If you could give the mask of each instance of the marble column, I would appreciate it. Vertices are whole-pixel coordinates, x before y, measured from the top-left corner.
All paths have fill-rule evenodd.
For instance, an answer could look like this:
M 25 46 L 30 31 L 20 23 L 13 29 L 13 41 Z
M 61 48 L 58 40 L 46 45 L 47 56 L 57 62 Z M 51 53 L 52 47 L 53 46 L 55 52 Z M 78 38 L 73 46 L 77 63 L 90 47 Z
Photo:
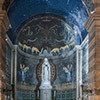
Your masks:
M 76 91 L 77 91 L 76 96 L 76 100 L 79 100 L 77 99 L 82 98 L 82 92 L 81 88 L 82 82 L 82 50 L 81 46 L 78 46 L 77 44 L 76 49 L 76 59 L 77 57 L 76 62 L 77 67 L 76 65 L 76 67 L 77 71 L 76 69 L 77 74 L 76 72 L 77 85 L 76 88 L 77 86 Z
M 93 0 L 94 8 L 95 6 L 94 11 L 91 12 L 89 17 L 86 23 L 86 28 L 89 33 L 89 77 L 88 75 L 89 83 L 89 90 L 91 90 L 91 92 L 89 96 L 89 100 L 100 100 L 100 0 Z

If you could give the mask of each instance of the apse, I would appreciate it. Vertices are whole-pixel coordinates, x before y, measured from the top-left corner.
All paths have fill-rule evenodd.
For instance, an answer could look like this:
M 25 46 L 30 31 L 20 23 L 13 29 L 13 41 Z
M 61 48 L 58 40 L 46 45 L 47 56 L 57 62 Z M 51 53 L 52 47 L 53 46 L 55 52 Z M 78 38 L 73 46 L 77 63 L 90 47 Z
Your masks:
M 66 18 L 57 14 L 51 13 L 41 13 L 43 14 L 34 15 L 30 17 L 22 23 L 20 25 L 15 31 L 17 48 L 17 69 L 16 67 L 17 72 L 16 77 L 17 75 L 17 84 L 18 88 L 17 89 L 18 93 L 17 96 L 20 97 L 20 94 L 19 94 L 23 89 L 21 88 L 25 87 L 24 91 L 26 91 L 25 89 L 27 88 L 34 87 L 28 90 L 30 90 L 31 91 L 36 89 L 36 92 L 34 91 L 33 93 L 37 93 L 39 90 L 40 84 L 41 86 L 42 78 L 41 74 L 42 72 L 42 65 L 45 58 L 47 58 L 50 64 L 51 68 L 51 77 L 50 81 L 53 89 L 55 88 L 57 91 L 57 93 L 62 92 L 61 90 L 63 89 L 63 91 L 67 92 L 70 90 L 70 91 L 74 92 L 73 94 L 77 93 L 76 92 L 75 86 L 76 84 L 76 50 L 75 46 L 77 43 L 76 39 L 77 35 L 75 30 L 77 26 Z M 68 87 L 69 87 L 69 90 L 67 89 L 65 89 L 63 88 Z M 74 99 L 75 97 L 73 96 L 72 98 Z
M 14 78 L 15 76 L 16 90 L 16 96 L 17 100 L 37 100 L 37 98 L 40 98 L 40 88 L 42 81 L 42 74 L 43 76 L 42 66 L 45 58 L 46 59 L 47 59 L 50 66 L 48 66 L 52 69 L 50 70 L 51 74 L 50 84 L 52 88 L 52 99 L 53 99 L 55 95 L 57 100 L 74 100 L 76 99 L 76 95 L 77 89 L 76 90 L 77 80 L 77 49 L 76 45 L 80 45 L 83 41 L 85 38 L 87 34 L 87 32 L 84 27 L 88 14 L 87 10 L 81 0 L 28 0 L 14 0 L 9 9 L 8 12 L 9 19 L 11 23 L 9 31 L 7 33 L 13 44 L 16 45 L 16 64 Z

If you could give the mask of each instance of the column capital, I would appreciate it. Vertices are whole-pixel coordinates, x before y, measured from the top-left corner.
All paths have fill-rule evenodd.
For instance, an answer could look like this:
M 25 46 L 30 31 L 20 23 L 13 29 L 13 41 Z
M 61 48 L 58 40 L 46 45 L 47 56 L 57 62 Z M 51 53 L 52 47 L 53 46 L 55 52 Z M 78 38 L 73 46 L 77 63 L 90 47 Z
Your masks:
M 100 89 L 100 82 L 99 75 L 100 77 L 99 68 L 100 62 L 99 58 L 100 60 L 100 54 L 99 56 L 100 50 L 100 0 L 92 0 L 94 5 L 94 10 L 91 12 L 89 17 L 85 25 L 86 28 L 89 33 L 89 69 L 88 80 L 89 84 L 88 82 L 89 87 L 88 87 L 89 89 L 94 91 L 94 93 L 93 93 L 89 96 L 89 100 L 95 100 L 93 99 L 98 100 L 100 99 L 100 94 L 98 94 L 98 90 L 96 93 L 95 89 Z

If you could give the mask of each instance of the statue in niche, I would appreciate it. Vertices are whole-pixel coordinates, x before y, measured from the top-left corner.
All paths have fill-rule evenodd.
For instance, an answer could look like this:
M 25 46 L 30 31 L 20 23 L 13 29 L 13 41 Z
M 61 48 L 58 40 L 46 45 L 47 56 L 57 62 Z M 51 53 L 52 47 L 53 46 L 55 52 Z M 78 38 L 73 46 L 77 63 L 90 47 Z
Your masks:
M 71 80 L 71 72 L 70 72 L 72 67 L 72 63 L 71 65 L 67 65 L 67 67 L 63 67 L 64 72 L 65 70 L 67 82 L 70 82 Z
M 21 79 L 24 84 L 25 82 L 26 74 L 29 70 L 29 67 L 27 67 L 23 64 L 20 64 L 21 74 Z
M 50 66 L 49 62 L 47 58 L 45 58 L 43 63 L 42 66 L 42 81 L 50 81 L 51 76 L 50 75 Z

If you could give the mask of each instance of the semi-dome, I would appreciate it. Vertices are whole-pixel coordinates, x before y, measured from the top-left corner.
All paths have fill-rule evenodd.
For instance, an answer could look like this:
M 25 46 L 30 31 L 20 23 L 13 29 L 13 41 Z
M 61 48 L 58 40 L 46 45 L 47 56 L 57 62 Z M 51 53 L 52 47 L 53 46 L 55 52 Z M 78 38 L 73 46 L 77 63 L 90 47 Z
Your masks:
M 8 11 L 8 15 L 11 23 L 11 27 L 8 32 L 8 34 L 11 39 L 14 43 L 21 43 L 22 41 L 22 44 L 27 45 L 27 44 L 29 41 L 33 41 L 38 38 L 43 41 L 36 43 L 35 41 L 32 45 L 32 42 L 29 43 L 28 45 L 32 48 L 33 46 L 37 48 L 38 45 L 40 52 L 44 44 L 46 46 L 43 48 L 47 48 L 49 44 L 50 51 L 51 51 L 55 48 L 60 48 L 66 46 L 68 43 L 67 39 L 65 35 L 59 37 L 58 35 L 52 36 L 57 33 L 54 33 L 53 31 L 58 32 L 57 34 L 60 34 L 61 30 L 63 35 L 64 34 L 66 25 L 70 27 L 70 31 L 68 31 L 68 29 L 67 28 L 66 35 L 68 32 L 75 34 L 75 36 L 74 40 L 75 44 L 80 44 L 84 39 L 87 34 L 87 33 L 84 27 L 85 22 L 88 16 L 87 11 L 84 5 L 81 0 L 27 0 L 14 0 L 10 7 Z M 36 35 L 32 36 L 35 38 L 29 37 L 25 33 L 23 37 L 23 32 L 19 32 L 24 28 L 27 26 L 28 32 L 31 30 L 33 33 L 37 31 L 36 29 L 41 28 L 39 27 L 44 28 L 44 31 L 48 34 L 49 29 L 47 29 L 52 27 L 50 26 L 54 26 L 54 27 L 57 31 L 54 30 L 52 31 L 54 34 L 52 35 L 50 34 L 46 37 L 43 39 L 44 36 L 41 36 L 45 34 L 43 34 L 37 37 L 35 37 Z M 43 19 L 42 21 L 43 14 L 47 17 L 48 17 L 52 19 L 52 22 L 46 22 L 45 21 L 44 26 L 38 25 L 39 23 L 43 24 Z M 35 27 L 37 27 L 34 29 L 29 29 L 29 23 L 32 24 L 31 20 L 32 20 Z M 62 24 L 62 27 L 56 26 L 57 23 L 60 24 L 58 23 Z M 23 43 L 26 41 L 26 38 L 28 41 L 27 43 Z M 34 22 L 33 20 L 34 16 L 35 16 Z M 53 39 L 57 41 L 56 42 L 54 41 L 53 40 Z M 46 38 L 48 38 L 47 42 L 46 39 Z M 74 32 L 70 32 L 72 30 Z M 37 44 L 37 45 L 36 47 L 35 43 Z M 54 38 L 50 39 L 52 37 Z M 58 41 L 63 41 L 61 42 Z M 44 40 L 45 42 L 43 42 Z M 38 22 L 39 21 L 41 22 Z M 48 37 L 49 35 L 49 38 Z M 53 42 L 50 42 L 51 41 Z M 55 45 L 57 46 L 54 46 Z
M 88 16 L 87 11 L 82 1 L 83 0 L 14 0 L 10 7 L 8 11 L 8 15 L 11 23 L 11 28 L 8 33 L 8 34 L 12 39 L 12 41 L 16 41 L 16 36 L 18 36 L 14 34 L 14 30 L 15 31 L 17 27 L 21 25 L 21 23 L 25 22 L 25 20 L 32 16 L 37 15 L 43 13 L 52 13 L 62 16 L 70 22 L 76 25 L 76 26 L 75 30 L 77 34 L 77 38 L 76 39 L 78 44 L 80 44 L 80 42 L 82 42 L 85 37 L 87 33 L 84 27 L 85 22 Z M 13 38 L 11 34 L 11 33 L 13 33 Z
M 20 49 L 25 52 L 31 54 L 41 56 L 61 56 L 63 53 L 73 49 L 75 45 L 76 35 L 74 29 L 75 31 L 76 26 L 68 20 L 63 17 L 53 13 L 44 13 L 34 16 L 30 17 L 18 27 L 15 34 L 17 35 L 17 37 L 16 41 L 19 46 Z

